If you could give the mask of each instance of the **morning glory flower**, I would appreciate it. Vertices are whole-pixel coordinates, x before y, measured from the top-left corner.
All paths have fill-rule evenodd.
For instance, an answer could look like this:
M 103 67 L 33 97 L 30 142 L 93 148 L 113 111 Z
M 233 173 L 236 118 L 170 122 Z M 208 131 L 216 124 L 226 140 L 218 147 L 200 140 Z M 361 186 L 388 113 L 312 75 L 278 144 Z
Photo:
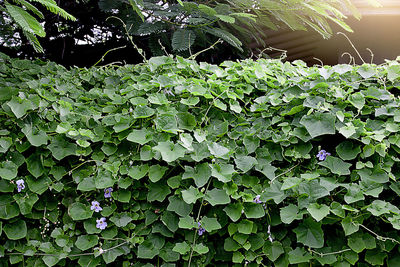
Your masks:
M 263 202 L 260 200 L 260 195 L 258 195 L 254 198 L 253 202 L 259 204 Z
M 20 179 L 16 181 L 17 187 L 18 192 L 21 192 L 25 187 L 24 180 L 22 179 Z
M 103 217 L 95 221 L 98 223 L 96 224 L 96 228 L 103 230 L 106 228 L 107 224 L 106 222 L 106 218 Z
M 92 203 L 91 210 L 95 210 L 93 211 L 98 212 L 102 210 L 101 206 L 100 208 L 100 203 L 97 201 L 93 201 L 92 200 L 91 205 Z
M 330 153 L 325 151 L 326 150 L 320 150 L 316 156 L 317 156 L 317 157 L 320 161 L 324 161 L 326 158 L 326 157 L 331 155 Z
M 201 228 L 201 224 L 202 223 L 198 222 L 198 227 L 199 227 L 198 231 L 198 235 L 200 236 L 205 232 L 207 231 L 202 227 Z
M 111 196 L 111 192 L 113 192 L 113 190 L 111 187 L 109 188 L 104 189 L 104 197 L 106 198 L 110 198 Z

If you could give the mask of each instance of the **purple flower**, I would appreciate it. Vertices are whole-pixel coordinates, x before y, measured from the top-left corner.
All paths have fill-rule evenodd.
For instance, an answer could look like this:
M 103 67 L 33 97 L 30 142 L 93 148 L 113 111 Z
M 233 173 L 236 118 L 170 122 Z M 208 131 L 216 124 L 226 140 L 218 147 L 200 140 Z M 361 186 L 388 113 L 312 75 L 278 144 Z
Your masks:
M 253 202 L 259 204 L 263 202 L 260 200 L 260 195 L 258 195 L 254 198 Z
M 317 156 L 317 157 L 320 161 L 324 161 L 326 158 L 326 157 L 331 155 L 330 153 L 325 151 L 326 150 L 320 150 L 316 156 Z
M 95 221 L 98 223 L 96 224 L 96 228 L 103 230 L 106 228 L 107 224 L 106 222 L 106 218 L 103 217 Z
M 92 203 L 91 210 L 95 210 L 93 211 L 98 212 L 102 210 L 101 206 L 100 208 L 100 203 L 97 201 L 93 201 L 92 200 L 91 205 Z
M 16 181 L 17 187 L 18 192 L 21 192 L 24 188 L 25 190 L 25 187 L 24 180 L 22 179 L 20 179 Z
M 199 227 L 198 231 L 198 235 L 200 236 L 205 232 L 207 231 L 202 227 L 201 228 L 201 224 L 202 223 L 198 222 L 198 227 Z
M 111 196 L 111 192 L 113 192 L 113 190 L 111 187 L 109 188 L 104 189 L 104 197 L 106 198 L 110 198 Z

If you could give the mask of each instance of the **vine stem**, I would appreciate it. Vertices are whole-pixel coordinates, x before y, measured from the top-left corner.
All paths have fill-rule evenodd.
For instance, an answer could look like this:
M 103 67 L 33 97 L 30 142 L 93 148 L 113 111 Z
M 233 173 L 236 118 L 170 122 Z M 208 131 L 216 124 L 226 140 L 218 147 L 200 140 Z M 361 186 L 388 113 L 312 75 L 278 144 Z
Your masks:
M 298 162 L 298 163 L 290 168 L 284 172 L 274 177 L 270 182 L 271 185 L 274 181 L 275 180 L 280 177 L 288 173 L 298 166 L 300 162 Z
M 388 240 L 398 244 L 400 244 L 400 242 L 397 240 L 393 238 L 380 236 L 380 235 L 376 233 L 362 224 L 358 224 L 354 223 L 354 224 L 359 226 L 363 228 L 369 232 L 376 236 L 377 239 L 382 241 L 386 241 Z
M 196 221 L 198 222 L 200 217 L 201 211 L 203 205 L 206 192 L 207 192 L 212 179 L 212 177 L 208 182 L 208 183 L 205 190 L 204 195 L 202 199 L 201 204 L 198 211 Z M 190 254 L 188 263 L 188 267 L 192 266 L 191 265 L 191 262 L 194 250 L 194 247 L 196 243 L 197 231 L 196 229 L 193 239 L 193 241 Z
M 24 253 L 16 252 L 13 252 L 9 253 L 4 253 L 7 255 L 14 255 L 33 256 L 51 256 L 58 257 L 61 255 L 59 254 L 54 254 L 40 253 L 36 253 L 32 255 L 25 255 Z M 75 257 L 82 256 L 93 255 L 96 253 L 92 252 L 87 252 L 89 253 L 71 254 L 70 254 L 65 257 Z M 104 253 L 119 247 L 124 245 L 128 243 L 130 241 L 126 241 L 122 243 L 108 249 L 103 250 L 102 254 L 103 253 Z
M 339 251 L 326 253 L 322 253 L 315 251 L 311 249 L 309 249 L 310 252 L 315 254 L 321 257 L 327 256 L 330 255 L 340 254 L 344 252 L 352 250 L 349 247 L 348 249 L 344 249 Z

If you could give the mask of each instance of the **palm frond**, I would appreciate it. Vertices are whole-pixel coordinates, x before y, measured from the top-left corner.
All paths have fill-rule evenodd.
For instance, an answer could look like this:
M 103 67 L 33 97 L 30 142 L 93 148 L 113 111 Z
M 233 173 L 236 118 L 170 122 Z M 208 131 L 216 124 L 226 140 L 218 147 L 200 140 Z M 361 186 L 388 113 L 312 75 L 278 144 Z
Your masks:
M 76 21 L 76 18 L 68 13 L 64 9 L 60 8 L 54 0 L 31 0 L 29 1 L 37 2 L 41 4 L 45 7 L 51 12 L 55 14 L 59 15 L 64 18 L 69 20 Z
M 10 16 L 15 22 L 18 26 L 22 28 L 23 31 L 31 33 L 37 35 L 43 38 L 46 34 L 42 26 L 36 19 L 23 9 L 20 7 L 6 3 L 5 4 L 6 8 Z

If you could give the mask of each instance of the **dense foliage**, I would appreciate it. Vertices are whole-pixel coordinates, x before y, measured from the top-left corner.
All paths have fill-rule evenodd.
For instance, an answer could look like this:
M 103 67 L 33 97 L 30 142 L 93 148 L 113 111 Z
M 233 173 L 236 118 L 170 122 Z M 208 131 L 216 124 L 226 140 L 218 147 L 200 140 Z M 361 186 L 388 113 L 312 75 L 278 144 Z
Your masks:
M 250 266 L 286 266 L 293 264 L 343 266 L 398 265 L 400 236 L 399 186 L 400 116 L 398 93 L 400 66 L 396 61 L 382 66 L 366 65 L 355 67 L 347 65 L 308 68 L 301 62 L 285 63 L 275 60 L 225 62 L 219 66 L 196 62 L 181 58 L 155 57 L 145 64 L 115 67 L 67 70 L 57 64 L 11 59 L 0 53 L 0 193 L 0 261 L 4 264 L 19 264 L 25 266 L 94 266 L 112 263 L 116 266 L 203 266 L 210 264 L 229 266 L 233 263 Z
M 58 1 L 61 9 L 56 6 L 54 0 L 6 1 L 0 0 L 0 51 L 20 57 L 31 58 L 38 57 L 52 60 L 64 65 L 92 66 L 108 50 L 118 48 L 122 50 L 113 50 L 112 60 L 138 63 L 141 59 L 132 48 L 126 32 L 133 37 L 135 44 L 146 52 L 147 57 L 169 54 L 188 56 L 209 47 L 220 39 L 223 43 L 216 44 L 215 49 L 202 54 L 202 60 L 209 62 L 221 62 L 227 59 L 235 59 L 249 56 L 253 52 L 258 55 L 261 50 L 269 46 L 267 29 L 275 29 L 288 28 L 294 30 L 315 30 L 326 38 L 332 34 L 331 25 L 336 23 L 343 29 L 352 31 L 346 23 L 346 15 L 352 15 L 358 19 L 361 15 L 350 0 L 328 0 L 300 1 L 296 0 L 244 1 L 220 1 L 132 0 L 108 0 Z M 30 39 L 38 51 L 44 50 L 44 54 L 35 53 L 27 44 Z M 66 18 L 72 18 L 66 13 L 59 12 L 64 8 L 78 20 L 73 21 L 62 18 L 59 13 Z M 379 6 L 377 0 L 369 0 L 370 5 Z M 53 14 L 37 3 L 52 8 Z M 126 30 L 120 21 L 112 17 L 117 17 L 126 24 Z M 251 44 L 255 51 L 251 51 L 249 44 Z M 129 47 L 122 51 L 123 46 Z M 35 18 L 40 18 L 40 24 Z M 256 41 L 258 48 L 254 47 Z M 40 36 L 39 40 L 34 36 Z

